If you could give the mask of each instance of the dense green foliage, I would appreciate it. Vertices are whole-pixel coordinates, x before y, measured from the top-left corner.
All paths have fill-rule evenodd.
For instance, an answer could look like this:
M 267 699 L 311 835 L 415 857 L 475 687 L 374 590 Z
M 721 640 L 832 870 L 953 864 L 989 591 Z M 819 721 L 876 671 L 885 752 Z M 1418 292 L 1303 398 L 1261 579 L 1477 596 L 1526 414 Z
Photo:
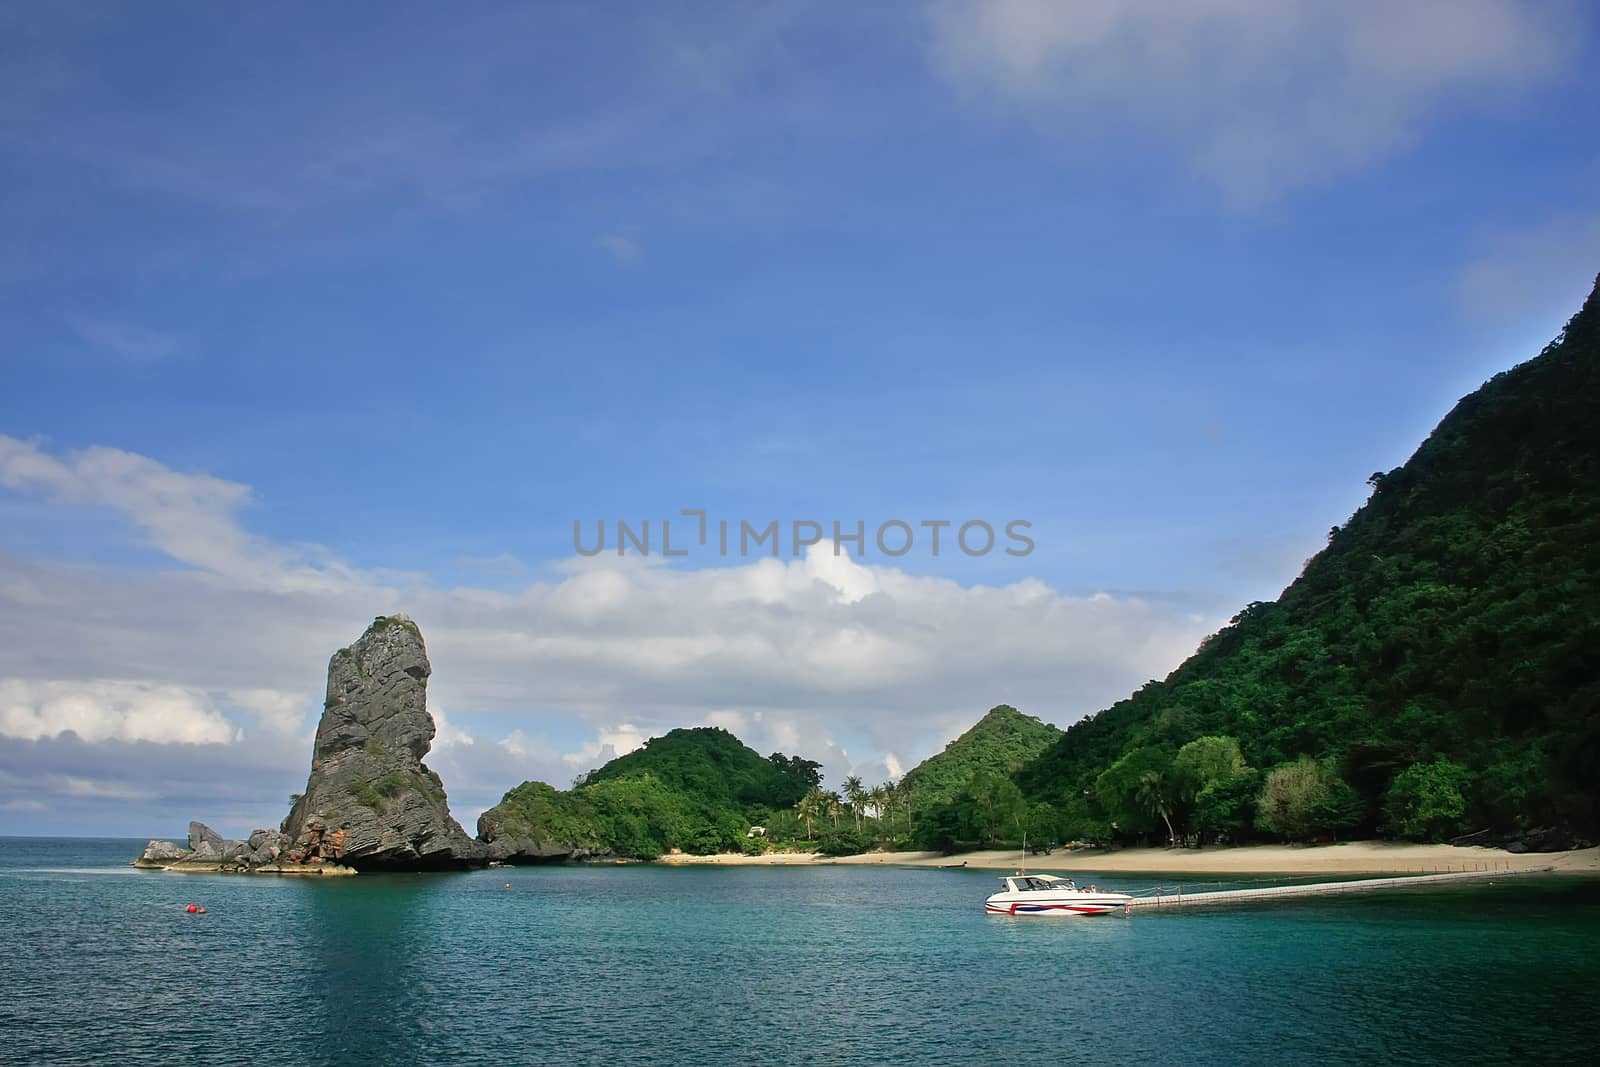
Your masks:
M 1126 835 L 1155 830 L 1169 816 L 1179 832 L 1244 833 L 1249 775 L 1238 770 L 1192 794 L 1179 780 L 1189 771 L 1161 762 L 1198 737 L 1235 737 L 1247 765 L 1270 770 L 1264 782 L 1275 803 L 1313 778 L 1316 803 L 1273 807 L 1254 820 L 1266 832 L 1298 837 L 1376 830 L 1431 840 L 1468 830 L 1563 825 L 1591 835 L 1600 829 L 1600 512 L 1600 294 L 1599 290 L 1541 356 L 1495 377 L 1457 405 L 1404 466 L 1370 478 L 1371 497 L 1274 603 L 1251 603 L 1166 679 L 1073 726 L 1018 778 L 1029 798 L 1070 812 L 1068 831 L 1109 819 Z
M 1037 757 L 1061 736 L 1061 731 L 1008 705 L 999 705 L 992 709 L 976 724 L 947 745 L 943 751 L 922 762 L 904 775 L 903 784 L 916 795 L 920 806 L 931 806 L 957 799 L 979 773 L 1012 774 Z
M 720 728 L 693 728 L 672 731 L 586 775 L 571 790 L 562 792 L 542 782 L 528 782 L 510 791 L 484 817 L 502 833 L 571 849 L 651 859 L 675 848 L 693 854 L 745 849 L 751 825 L 763 825 L 775 810 L 791 808 L 819 784 L 818 763 L 776 753 L 765 759 Z
M 1191 825 L 1199 843 L 1237 840 L 1246 835 L 1255 824 L 1257 802 L 1263 787 L 1263 777 L 1259 771 L 1247 768 L 1241 772 L 1210 784 L 1195 796 Z
M 661 737 L 650 739 L 643 747 L 615 759 L 585 776 L 586 785 L 652 775 L 671 789 L 726 806 L 745 808 L 754 806 L 791 807 L 819 782 L 817 763 L 778 755 L 763 759 L 726 730 L 713 727 L 676 729 Z
M 1308 839 L 1321 834 L 1334 835 L 1352 828 L 1361 818 L 1361 802 L 1353 789 L 1327 767 L 1308 756 L 1280 765 L 1267 774 L 1257 802 L 1256 827 L 1266 833 L 1280 835 L 1287 840 Z
M 1467 813 L 1466 793 L 1470 790 L 1471 777 L 1463 767 L 1442 758 L 1428 764 L 1414 764 L 1398 776 L 1389 790 L 1385 801 L 1386 829 L 1398 835 L 1423 840 L 1440 840 L 1461 832 L 1461 820 Z
M 912 839 L 920 847 L 952 851 L 962 844 L 993 845 L 1002 842 L 1016 842 L 1031 834 L 1036 841 L 1054 837 L 1058 817 L 1053 807 L 1047 804 L 1029 806 L 1012 777 L 997 771 L 983 770 L 978 772 L 953 796 L 940 803 L 917 810 Z

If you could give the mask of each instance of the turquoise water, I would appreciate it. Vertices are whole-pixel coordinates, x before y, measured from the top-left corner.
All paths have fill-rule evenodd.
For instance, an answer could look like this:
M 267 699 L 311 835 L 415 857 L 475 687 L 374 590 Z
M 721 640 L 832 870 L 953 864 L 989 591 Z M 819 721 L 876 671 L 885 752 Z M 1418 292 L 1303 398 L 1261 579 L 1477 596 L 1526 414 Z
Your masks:
M 1580 1062 L 1600 1048 L 1600 881 L 1528 878 L 1487 886 L 1089 919 L 1019 920 L 986 916 L 981 902 L 998 884 L 993 873 L 848 867 L 698 869 L 559 867 L 316 881 L 140 872 L 124 866 L 143 841 L 0 839 L 0 1062 L 121 1064 L 934 1063 L 1066 1062 L 1277 1063 L 1288 1061 Z M 1125 890 L 1172 878 L 1094 876 Z M 204 903 L 208 915 L 186 915 L 187 901 Z

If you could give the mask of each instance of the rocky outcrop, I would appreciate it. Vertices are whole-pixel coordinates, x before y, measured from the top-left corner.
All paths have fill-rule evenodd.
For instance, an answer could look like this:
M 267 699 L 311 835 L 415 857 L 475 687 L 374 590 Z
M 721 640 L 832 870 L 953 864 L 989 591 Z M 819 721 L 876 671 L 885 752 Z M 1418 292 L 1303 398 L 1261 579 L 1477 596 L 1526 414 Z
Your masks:
M 162 867 L 185 858 L 189 853 L 172 842 L 157 840 L 151 840 L 134 865 Z
M 204 823 L 190 821 L 188 838 L 189 850 L 182 858 L 183 862 L 224 864 L 228 863 L 258 866 L 270 860 L 257 858 L 253 847 L 246 841 L 224 838 Z M 256 831 L 257 835 L 271 831 Z
M 494 860 L 550 860 L 574 855 L 566 847 L 539 841 L 527 832 L 491 833 L 482 841 L 471 839 L 449 813 L 442 780 L 422 762 L 435 735 L 435 724 L 426 707 L 426 688 L 431 669 L 419 627 L 404 615 L 380 616 L 354 644 L 335 653 L 330 662 L 324 710 L 317 731 L 308 783 L 279 830 L 255 830 L 245 841 L 226 839 L 201 822 L 190 823 L 187 849 L 168 841 L 151 841 L 133 866 L 181 871 L 216 871 L 293 874 L 347 874 L 359 870 L 418 870 L 478 866 Z
M 503 824 L 492 809 L 480 817 L 477 826 L 478 837 L 487 859 L 508 864 L 534 864 L 586 858 L 591 854 L 590 850 L 578 849 L 558 841 L 550 840 L 516 827 Z
M 559 820 L 561 794 L 550 785 L 540 782 L 526 782 L 507 793 L 498 804 L 483 813 L 477 821 L 477 834 L 490 860 L 512 864 L 539 863 L 588 857 L 590 851 L 559 840 L 551 826 Z
M 1570 829 L 1559 827 L 1542 827 L 1490 836 L 1470 843 L 1496 846 L 1515 854 L 1529 853 L 1560 852 L 1591 847 L 1595 844 L 1592 840 L 1575 834 Z
M 190 821 L 188 831 L 188 847 L 190 852 L 211 851 L 220 855 L 224 844 L 222 836 L 205 824 L 197 821 Z
M 349 869 L 330 864 L 323 869 L 314 869 L 301 865 L 286 865 L 283 859 L 286 839 L 279 830 L 260 829 L 253 831 L 247 840 L 225 839 L 203 823 L 191 822 L 187 849 L 169 841 L 151 840 L 132 866 L 183 871 L 256 873 L 354 873 Z
M 436 726 L 426 708 L 426 686 L 431 670 L 420 630 L 407 616 L 397 615 L 379 617 L 354 644 L 335 653 L 330 662 L 324 711 L 317 732 L 308 783 L 283 824 L 283 862 L 294 864 L 337 862 L 361 869 L 431 869 L 473 865 L 489 858 L 483 845 L 471 839 L 450 815 L 442 781 L 421 761 L 430 749 Z

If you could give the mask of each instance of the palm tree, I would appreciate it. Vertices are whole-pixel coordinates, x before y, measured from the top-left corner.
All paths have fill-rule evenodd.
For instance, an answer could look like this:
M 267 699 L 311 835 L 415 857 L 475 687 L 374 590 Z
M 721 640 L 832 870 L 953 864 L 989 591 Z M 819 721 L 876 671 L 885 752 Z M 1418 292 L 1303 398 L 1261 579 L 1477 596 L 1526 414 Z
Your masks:
M 1168 798 L 1168 783 L 1165 775 L 1154 769 L 1144 771 L 1138 780 L 1134 798 L 1151 813 L 1160 815 L 1166 825 L 1169 836 L 1169 845 L 1175 843 L 1176 839 L 1170 819 L 1170 804 Z
M 891 780 L 884 783 L 885 797 L 885 808 L 890 824 L 891 834 L 897 834 L 898 815 L 905 809 L 909 794 L 907 789 L 900 783 Z
M 801 818 L 805 821 L 808 840 L 814 836 L 812 823 L 814 819 L 823 814 L 826 804 L 826 796 L 820 788 L 815 787 L 800 800 L 796 806 L 797 811 Z
M 829 790 L 825 795 L 827 813 L 832 817 L 835 829 L 838 830 L 839 818 L 844 809 L 843 802 L 838 792 Z
M 854 817 L 858 833 L 860 832 L 862 812 L 867 794 L 861 778 L 855 774 L 846 778 L 844 785 L 844 794 Z

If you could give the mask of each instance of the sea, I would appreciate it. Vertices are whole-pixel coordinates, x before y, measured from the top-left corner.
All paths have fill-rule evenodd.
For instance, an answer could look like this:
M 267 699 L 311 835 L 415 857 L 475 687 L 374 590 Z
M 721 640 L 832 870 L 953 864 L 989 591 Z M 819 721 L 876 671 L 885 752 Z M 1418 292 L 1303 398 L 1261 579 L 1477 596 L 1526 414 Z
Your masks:
M 1461 886 L 1068 919 L 990 917 L 982 908 L 999 872 L 859 866 L 686 867 L 583 865 L 326 879 L 160 873 L 127 867 L 144 840 L 0 838 L 0 1064 L 485 1064 L 986 1064 L 1593 1063 L 1600 1046 L 1600 880 L 1552 875 Z M 1180 880 L 1173 876 L 1093 876 L 1082 879 L 1129 892 Z

